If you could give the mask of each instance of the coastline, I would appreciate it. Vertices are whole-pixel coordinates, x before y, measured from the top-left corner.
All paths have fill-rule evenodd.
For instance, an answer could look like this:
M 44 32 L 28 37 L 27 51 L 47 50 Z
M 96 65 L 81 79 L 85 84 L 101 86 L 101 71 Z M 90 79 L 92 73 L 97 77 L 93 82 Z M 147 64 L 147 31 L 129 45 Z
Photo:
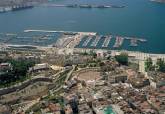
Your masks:
M 46 45 L 24 44 L 14 44 L 7 42 L 9 43 L 1 43 L 0 48 L 0 50 L 13 49 L 23 49 L 21 50 L 27 49 L 31 49 L 40 50 L 42 51 L 54 49 L 57 50 L 69 50 L 68 52 L 70 52 L 70 50 L 73 50 L 72 52 L 78 50 L 83 52 L 85 49 L 85 51 L 92 50 L 99 51 L 97 50 L 106 51 L 112 51 L 113 54 L 117 54 L 121 52 L 125 52 L 129 54 L 131 55 L 129 56 L 135 56 L 142 59 L 143 58 L 143 59 L 147 57 L 158 58 L 165 58 L 165 54 L 163 53 L 152 53 L 150 52 L 148 53 L 144 51 L 137 51 L 139 50 L 134 51 L 122 48 L 123 47 L 119 47 L 115 49 L 107 46 L 107 48 L 101 47 L 97 47 L 97 44 L 93 47 L 92 48 L 87 46 L 85 47 L 78 46 L 82 40 L 83 40 L 84 36 L 90 36 L 88 37 L 94 36 L 98 37 L 98 33 L 96 32 L 85 32 L 69 31 L 65 31 L 47 30 L 29 29 L 27 29 L 22 32 L 26 33 L 30 33 L 35 32 L 47 34 L 46 36 L 53 33 L 59 33 L 67 36 L 66 38 L 64 37 L 58 37 L 58 40 L 54 42 L 51 42 L 51 44 Z M 67 43 L 64 47 L 59 47 L 55 45 L 57 44 L 59 39 L 64 41 L 61 41 L 64 43 L 68 41 L 66 40 L 62 40 L 64 39 L 73 39 Z M 146 42 L 147 40 L 141 38 L 121 36 L 126 40 L 131 39 L 139 40 L 141 42 Z M 140 55 L 144 57 L 138 57 L 140 56 Z M 120 36 L 116 36 L 117 37 L 116 39 Z M 95 43 L 98 43 L 97 40 Z M 114 38 L 115 35 L 113 35 Z M 112 37 L 111 34 L 110 36 Z
M 150 0 L 151 2 L 164 3 L 165 5 L 165 0 Z

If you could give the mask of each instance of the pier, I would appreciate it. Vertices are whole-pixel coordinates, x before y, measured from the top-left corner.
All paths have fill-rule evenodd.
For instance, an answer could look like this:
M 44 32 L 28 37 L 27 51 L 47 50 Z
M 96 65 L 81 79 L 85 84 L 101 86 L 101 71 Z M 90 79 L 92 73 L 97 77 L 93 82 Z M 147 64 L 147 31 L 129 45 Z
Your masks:
M 134 46 L 134 47 L 138 46 L 137 41 L 137 39 L 132 39 L 131 38 L 130 43 L 131 41 L 130 46 Z
M 118 48 L 122 46 L 124 39 L 125 38 L 117 36 L 116 39 L 115 43 L 113 47 L 116 48 Z
M 102 47 L 108 47 L 109 42 L 110 43 L 112 36 L 106 36 L 106 37 L 102 45 Z
M 91 45 L 92 47 L 96 47 L 98 43 L 101 38 L 100 36 L 96 36 L 95 40 L 93 41 Z
M 63 42 L 62 47 L 62 48 L 66 48 L 70 43 L 71 42 L 75 39 L 70 38 L 68 39 L 67 39 Z
M 87 39 L 87 41 L 86 39 L 82 45 L 84 47 L 86 47 L 93 37 L 94 36 L 89 36 Z
M 142 42 L 146 42 L 148 40 L 140 38 L 135 38 L 127 37 L 124 39 L 130 40 L 130 46 L 136 47 L 137 45 L 138 47 L 138 41 Z
M 67 32 L 72 33 L 76 33 L 78 32 L 66 31 L 57 31 L 45 30 L 24 30 L 24 32 L 39 32 L 52 33 L 66 33 Z

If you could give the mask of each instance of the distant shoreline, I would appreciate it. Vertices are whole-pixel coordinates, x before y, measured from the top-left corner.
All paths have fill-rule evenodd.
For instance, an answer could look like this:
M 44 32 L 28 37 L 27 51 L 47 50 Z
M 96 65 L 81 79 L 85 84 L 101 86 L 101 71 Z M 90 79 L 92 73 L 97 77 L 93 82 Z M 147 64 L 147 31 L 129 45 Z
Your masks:
M 160 3 L 164 3 L 165 5 L 165 0 L 151 0 L 149 1 Z

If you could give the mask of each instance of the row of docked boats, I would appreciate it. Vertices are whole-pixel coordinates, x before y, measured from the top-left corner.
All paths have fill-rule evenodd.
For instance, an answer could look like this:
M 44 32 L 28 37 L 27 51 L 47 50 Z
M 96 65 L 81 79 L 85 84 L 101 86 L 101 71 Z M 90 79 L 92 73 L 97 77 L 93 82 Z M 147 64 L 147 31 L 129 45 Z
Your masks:
M 88 45 L 89 46 L 93 47 L 97 47 L 97 45 L 101 38 L 104 38 L 104 40 L 102 44 L 103 49 L 104 48 L 107 48 L 109 45 L 111 41 L 112 37 L 115 38 L 115 42 L 114 43 L 113 48 L 120 48 L 123 44 L 124 40 L 128 40 L 130 41 L 130 45 L 131 47 L 135 47 L 138 46 L 138 42 L 147 42 L 147 40 L 145 39 L 138 38 L 126 37 L 116 36 L 109 35 L 105 36 L 95 36 L 95 38 L 91 37 L 87 37 L 85 41 L 83 42 L 82 46 L 85 47 Z M 88 43 L 92 40 L 92 42 L 90 44 Z M 95 39 L 93 40 L 91 39 Z
M 16 6 L 12 6 L 0 7 L 0 13 L 9 12 L 10 11 L 14 11 L 26 9 L 33 8 L 35 6 L 31 5 L 14 5 Z

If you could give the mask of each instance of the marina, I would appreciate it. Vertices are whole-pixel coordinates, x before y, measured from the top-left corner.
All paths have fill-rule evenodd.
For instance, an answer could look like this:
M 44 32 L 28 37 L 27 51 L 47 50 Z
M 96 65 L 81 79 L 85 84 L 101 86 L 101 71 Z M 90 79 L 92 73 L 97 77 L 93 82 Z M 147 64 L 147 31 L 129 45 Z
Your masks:
M 91 44 L 92 47 L 96 47 L 98 43 L 102 36 L 99 36 L 97 35 L 94 40 Z
M 133 49 L 133 47 L 139 47 L 147 41 L 146 39 L 140 38 L 129 37 L 110 35 L 102 35 L 98 34 L 95 32 L 84 32 L 64 31 L 58 31 L 40 30 L 24 30 L 24 32 L 15 34 L 16 33 L 1 33 L 0 36 L 0 40 L 1 44 L 6 45 L 24 45 L 45 46 L 57 48 L 86 48 L 105 49 L 124 49 L 124 45 Z M 126 40 L 129 42 L 124 42 L 124 40 Z
M 105 36 L 105 39 L 102 45 L 102 47 L 106 47 L 107 48 L 111 40 L 112 36 Z

